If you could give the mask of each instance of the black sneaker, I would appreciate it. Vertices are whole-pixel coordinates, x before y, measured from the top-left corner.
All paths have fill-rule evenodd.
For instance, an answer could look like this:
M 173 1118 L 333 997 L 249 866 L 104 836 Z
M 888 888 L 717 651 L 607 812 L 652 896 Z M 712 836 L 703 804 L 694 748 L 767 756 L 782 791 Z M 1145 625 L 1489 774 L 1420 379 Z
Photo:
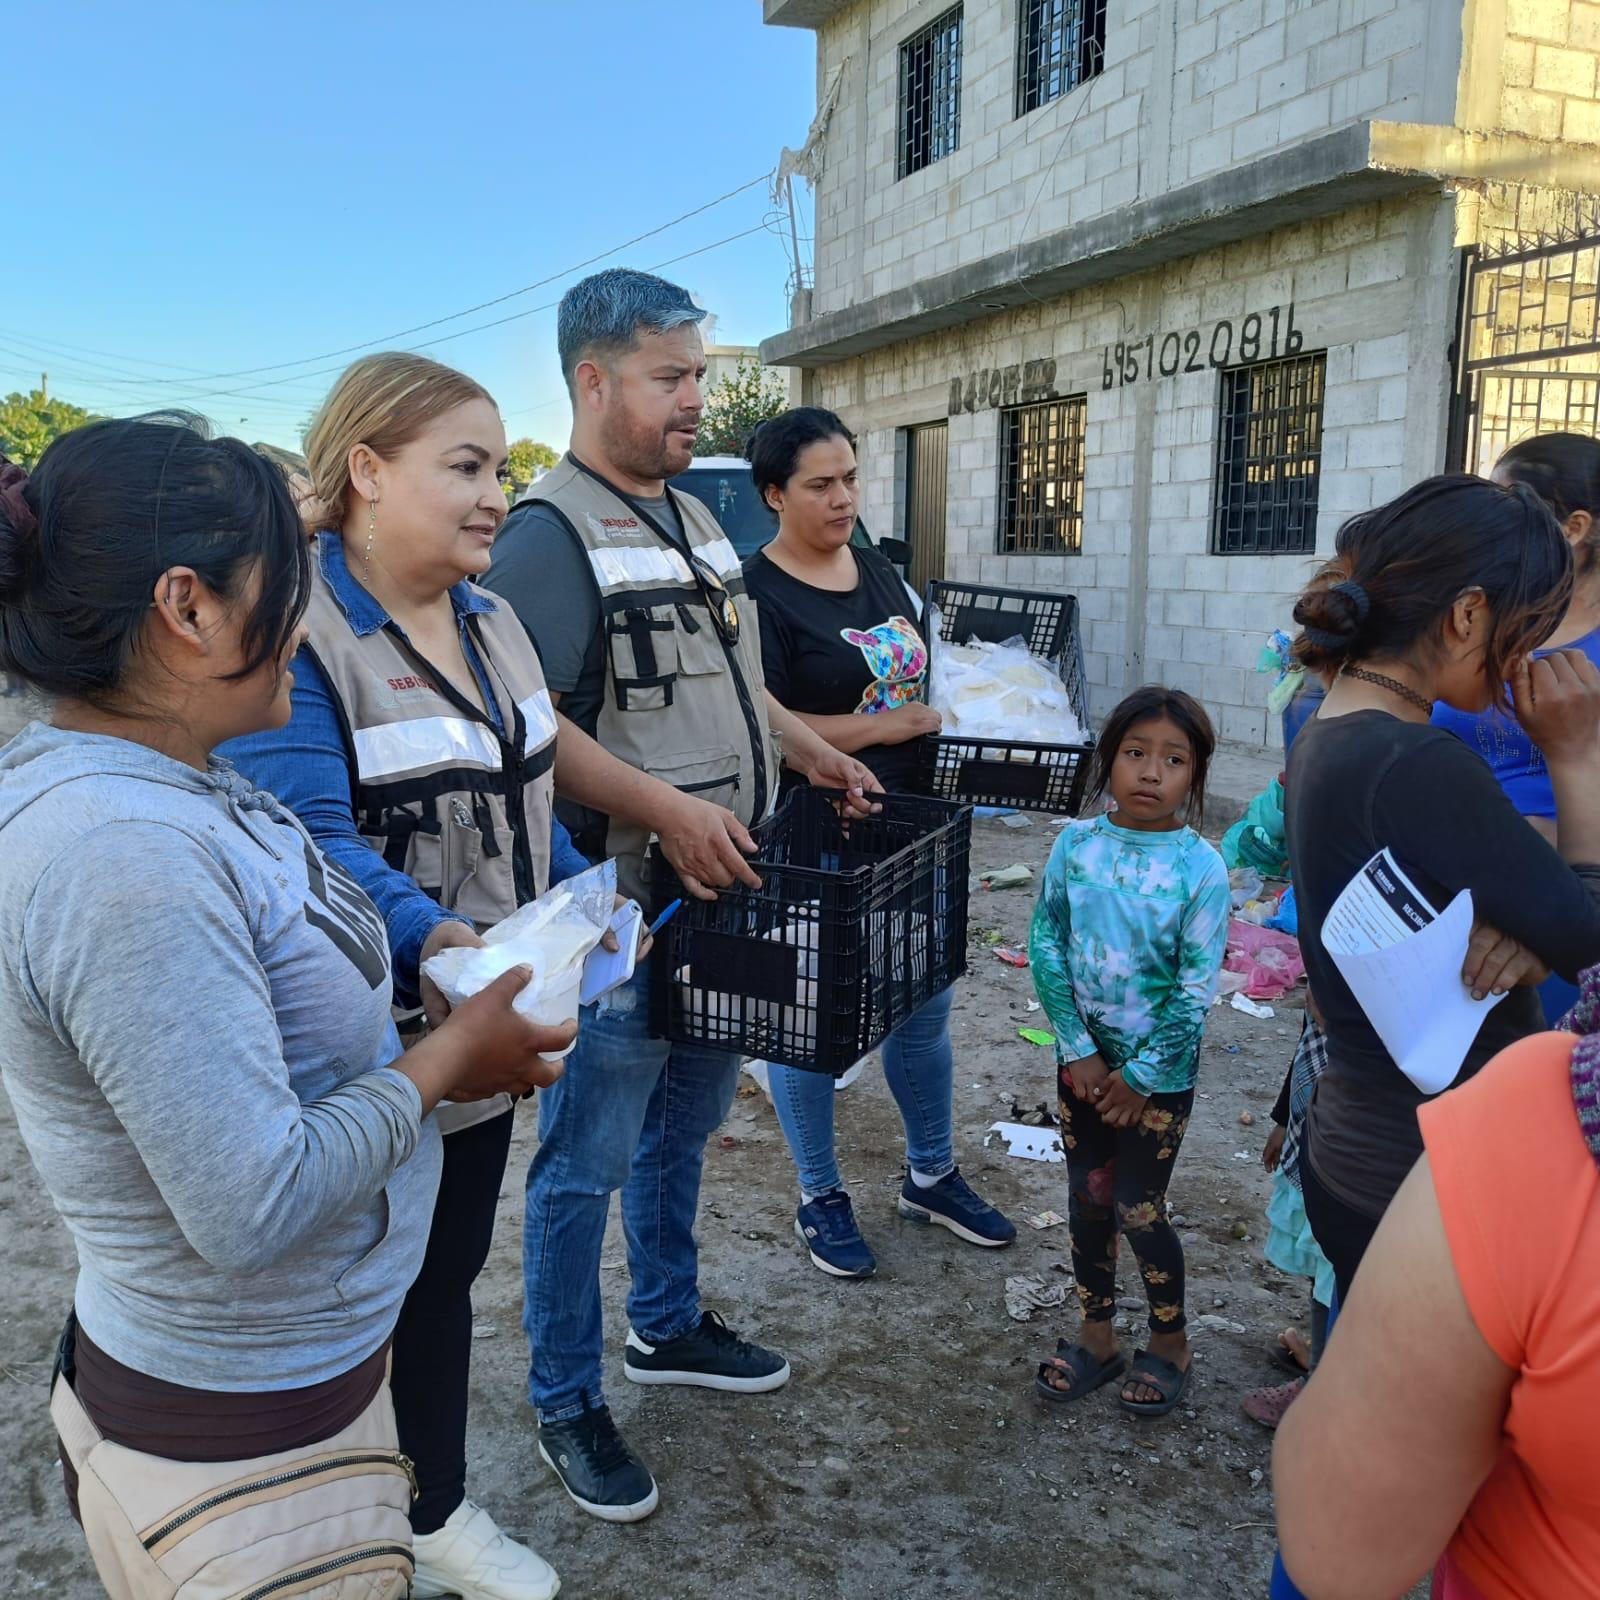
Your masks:
M 606 1405 L 591 1409 L 586 1403 L 581 1415 L 559 1422 L 542 1422 L 539 1428 L 539 1453 L 552 1468 L 571 1499 L 584 1511 L 607 1522 L 628 1523 L 643 1520 L 657 1508 L 660 1494 L 650 1472 L 632 1452 L 615 1425 Z
M 742 1393 L 766 1392 L 780 1387 L 789 1380 L 790 1366 L 780 1355 L 737 1337 L 716 1312 L 705 1312 L 697 1329 L 665 1344 L 650 1346 L 630 1328 L 626 1339 L 624 1371 L 627 1378 L 640 1384 L 681 1384 Z

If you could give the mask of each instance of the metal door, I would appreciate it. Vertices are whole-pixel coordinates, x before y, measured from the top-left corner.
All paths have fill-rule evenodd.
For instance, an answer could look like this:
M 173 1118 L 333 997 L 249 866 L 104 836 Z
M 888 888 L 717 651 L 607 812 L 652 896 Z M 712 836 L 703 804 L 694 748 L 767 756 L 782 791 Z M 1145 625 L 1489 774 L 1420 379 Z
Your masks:
M 1559 430 L 1600 435 L 1600 201 L 1581 202 L 1572 223 L 1558 231 L 1521 232 L 1466 252 L 1458 344 L 1456 402 L 1453 411 L 1449 454 L 1451 467 L 1487 475 L 1506 446 L 1537 433 Z
M 908 581 L 920 596 L 930 581 L 945 577 L 947 468 L 948 464 L 948 426 L 945 420 L 906 429 L 905 484 L 905 536 L 911 547 Z

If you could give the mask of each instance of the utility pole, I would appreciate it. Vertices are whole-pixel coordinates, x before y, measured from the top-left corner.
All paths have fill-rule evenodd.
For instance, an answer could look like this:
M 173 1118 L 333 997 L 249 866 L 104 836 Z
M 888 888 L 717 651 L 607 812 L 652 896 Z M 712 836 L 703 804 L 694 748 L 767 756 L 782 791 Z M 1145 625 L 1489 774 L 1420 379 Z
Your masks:
M 49 396 L 48 391 L 48 372 L 41 372 L 40 379 L 40 389 L 43 400 L 48 401 Z

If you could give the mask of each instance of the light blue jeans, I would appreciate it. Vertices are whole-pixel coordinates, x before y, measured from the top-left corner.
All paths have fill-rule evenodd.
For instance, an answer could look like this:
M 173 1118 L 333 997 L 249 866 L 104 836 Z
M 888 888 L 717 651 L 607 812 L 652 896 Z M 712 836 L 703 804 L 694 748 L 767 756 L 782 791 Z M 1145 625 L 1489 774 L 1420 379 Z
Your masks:
M 529 1397 L 542 1422 L 563 1421 L 603 1402 L 603 1335 L 599 1272 L 611 1192 L 619 1189 L 630 1271 L 629 1322 L 642 1339 L 658 1345 L 695 1329 L 700 1321 L 695 1223 L 706 1139 L 725 1118 L 735 1096 L 739 1055 L 650 1037 L 647 961 L 605 1007 L 582 1007 L 577 1043 L 558 1082 L 540 1093 L 540 1145 L 528 1172 L 524 1226 L 525 1328 L 531 1347 Z
M 909 1165 L 928 1176 L 941 1177 L 955 1169 L 952 1126 L 953 1058 L 949 1027 L 953 988 L 931 998 L 881 1045 L 885 1077 L 903 1118 Z M 802 1191 L 820 1195 L 842 1187 L 835 1151 L 835 1081 L 828 1075 L 773 1063 L 769 1075 L 774 1108 L 799 1172 Z

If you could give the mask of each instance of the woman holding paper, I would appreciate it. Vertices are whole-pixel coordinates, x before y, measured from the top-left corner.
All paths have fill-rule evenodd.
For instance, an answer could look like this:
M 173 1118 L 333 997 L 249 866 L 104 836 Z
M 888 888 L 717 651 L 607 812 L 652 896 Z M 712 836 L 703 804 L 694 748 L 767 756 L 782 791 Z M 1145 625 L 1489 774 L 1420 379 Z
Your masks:
M 305 440 L 317 499 L 301 507 L 313 532 L 309 639 L 297 657 L 288 725 L 238 742 L 225 751 L 242 770 L 291 806 L 327 854 L 346 868 L 376 904 L 386 925 L 403 1034 L 419 1039 L 449 1008 L 420 972 L 423 962 L 446 947 L 481 943 L 477 933 L 588 866 L 550 811 L 557 722 L 533 645 L 510 610 L 469 580 L 485 569 L 504 515 L 505 432 L 493 399 L 472 380 L 421 356 L 389 353 L 361 359 L 340 376 Z M 412 1510 L 419 1596 L 459 1594 L 466 1600 L 548 1600 L 560 1586 L 554 1570 L 531 1550 L 510 1540 L 465 1494 L 467 1391 L 472 1342 L 471 1287 L 486 1259 L 512 1131 L 513 1100 L 500 1094 L 440 1108 L 444 1164 L 428 1247 L 395 1331 L 392 1377 L 401 1444 L 416 1465 L 419 1493 Z M 538 1081 L 548 1085 L 562 1070 L 552 1061 Z
M 1558 432 L 1533 436 L 1509 447 L 1496 465 L 1493 476 L 1496 483 L 1528 485 L 1555 511 L 1574 554 L 1574 588 L 1566 614 L 1545 644 L 1545 649 L 1564 648 L 1580 651 L 1600 666 L 1600 439 L 1580 434 Z M 1540 750 L 1514 718 L 1495 708 L 1479 713 L 1463 712 L 1442 703 L 1435 707 L 1433 723 L 1455 734 L 1484 759 L 1516 809 L 1552 843 L 1556 837 L 1556 805 L 1549 771 Z M 1577 999 L 1576 987 L 1554 975 L 1539 988 L 1546 1017 L 1554 1026 Z
M 1570 976 L 1600 959 L 1600 670 L 1578 651 L 1527 659 L 1563 617 L 1572 587 L 1572 557 L 1553 515 L 1531 490 L 1460 476 L 1430 478 L 1340 531 L 1350 578 L 1304 594 L 1294 613 L 1304 632 L 1296 651 L 1307 666 L 1339 673 L 1320 710 L 1296 739 L 1289 765 L 1287 832 L 1308 973 L 1328 1028 L 1328 1066 L 1308 1115 L 1303 1181 L 1307 1215 L 1345 1296 L 1382 1213 L 1422 1149 L 1416 1114 L 1425 1093 L 1400 1070 L 1323 943 L 1323 925 L 1335 903 L 1382 850 L 1436 914 L 1468 890 L 1474 914 L 1550 968 Z M 1523 822 L 1481 759 L 1430 721 L 1436 702 L 1479 712 L 1503 697 L 1509 679 L 1519 720 L 1548 762 L 1559 815 L 1555 847 Z M 1488 1009 L 1457 1075 L 1467 1078 L 1497 1051 L 1543 1026 L 1535 991 L 1518 986 Z

